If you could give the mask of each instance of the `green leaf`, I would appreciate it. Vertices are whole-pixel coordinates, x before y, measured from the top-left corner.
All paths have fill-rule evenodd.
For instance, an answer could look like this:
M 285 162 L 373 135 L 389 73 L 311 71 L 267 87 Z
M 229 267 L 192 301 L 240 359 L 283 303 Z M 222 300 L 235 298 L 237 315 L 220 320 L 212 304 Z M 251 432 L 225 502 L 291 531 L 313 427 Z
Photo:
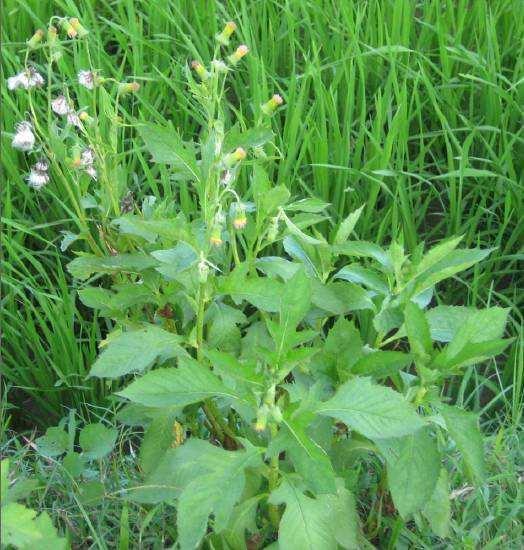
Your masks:
M 36 546 L 39 550 L 65 550 L 70 547 L 66 538 L 59 537 L 55 528 L 52 523 L 51 519 L 46 512 L 42 512 L 32 523 L 41 536 Z M 19 546 L 19 550 L 35 550 L 35 544 L 31 542 L 25 545 Z
M 493 249 L 459 249 L 447 254 L 444 258 L 432 265 L 432 267 L 426 270 L 415 278 L 412 295 L 416 295 L 433 286 L 441 281 L 467 269 L 485 258 L 491 253 Z
M 323 211 L 330 206 L 330 203 L 327 203 L 317 198 L 312 197 L 310 198 L 305 198 L 292 203 L 286 206 L 285 210 L 292 212 L 299 211 L 297 212 L 318 213 Z
M 183 217 L 179 216 L 175 218 L 171 219 L 148 220 L 136 215 L 126 215 L 112 221 L 111 225 L 118 227 L 120 233 L 130 235 L 138 236 L 151 243 L 155 242 L 160 236 L 169 240 L 179 240 L 185 238 L 186 234 L 186 223 Z
M 449 371 L 480 363 L 503 352 L 506 347 L 514 340 L 512 339 L 498 339 L 485 342 L 473 343 L 468 343 L 461 348 L 459 352 L 453 354 L 450 348 L 451 344 L 440 352 L 433 361 L 432 366 L 441 370 Z
M 278 435 L 273 438 L 268 449 L 269 456 L 276 456 L 284 450 L 297 471 L 306 482 L 313 492 L 318 493 L 335 492 L 335 474 L 329 456 L 322 446 L 315 441 L 308 432 L 307 428 L 314 419 L 315 415 L 307 411 L 298 410 L 293 413 L 285 412 Z
M 402 395 L 387 387 L 380 386 L 373 383 L 370 378 L 363 378 L 355 377 L 342 385 L 331 399 L 321 404 L 317 409 L 317 413 L 338 419 L 372 440 L 408 435 L 420 429 L 424 424 L 411 405 L 404 399 Z
M 240 147 L 259 147 L 270 141 L 273 137 L 273 133 L 271 129 L 263 126 L 253 127 L 241 133 L 236 125 L 226 135 L 223 148 L 227 151 Z
M 341 244 L 337 244 L 333 246 L 333 252 L 339 255 L 344 255 L 352 257 L 362 257 L 371 258 L 375 260 L 384 267 L 387 271 L 391 271 L 392 267 L 391 261 L 386 251 L 383 250 L 380 246 L 370 242 L 364 241 L 354 241 Z
M 149 474 L 155 469 L 167 450 L 171 447 L 173 439 L 173 428 L 175 419 L 172 413 L 158 415 L 148 427 L 145 432 L 140 446 L 139 461 L 140 466 L 145 475 Z
M 334 244 L 338 245 L 346 243 L 360 217 L 365 205 L 363 205 L 353 212 L 348 215 L 341 223 L 336 232 L 334 240 Z
M 96 506 L 105 496 L 105 488 L 104 484 L 100 481 L 96 480 L 85 481 L 79 485 L 79 489 L 78 498 L 83 506 Z
M 175 280 L 183 270 L 184 271 L 194 265 L 198 260 L 198 254 L 192 246 L 184 242 L 179 242 L 174 248 L 163 250 L 156 250 L 150 254 L 162 264 L 155 269 L 160 273 Z
M 351 369 L 352 374 L 364 376 L 370 376 L 376 379 L 384 378 L 392 376 L 412 362 L 412 355 L 396 351 L 379 351 L 374 351 L 362 356 L 354 365 Z
M 275 256 L 265 256 L 255 260 L 256 267 L 264 274 L 270 276 L 277 276 L 281 278 L 285 281 L 287 281 L 301 268 L 301 264 L 292 262 L 281 257 Z
M 80 477 L 84 470 L 84 461 L 80 453 L 73 452 L 69 452 L 64 458 L 62 464 L 64 468 L 68 473 L 68 474 L 74 478 Z
M 7 502 L 8 496 L 9 480 L 8 482 L 9 466 L 9 459 L 6 458 L 0 461 L 0 505 L 4 505 Z
M 35 521 L 36 511 L 27 508 L 21 504 L 13 503 L 8 503 L 0 509 L 1 517 L 1 537 L 2 545 L 9 546 L 22 547 L 30 545 L 36 545 L 44 538 Z
M 453 306 L 438 306 L 426 311 L 426 318 L 430 327 L 431 336 L 435 341 L 444 342 L 449 342 L 457 336 L 460 330 L 464 331 L 464 325 L 473 328 L 467 341 L 480 342 L 502 338 L 510 309 L 508 308 L 493 307 L 480 310 L 471 307 Z
M 463 238 L 463 236 L 459 236 L 440 243 L 432 248 L 425 254 L 417 265 L 414 271 L 415 277 L 425 272 L 444 259 L 456 248 Z
M 269 503 L 274 505 L 285 504 L 285 510 L 280 522 L 278 534 L 278 542 L 279 548 L 289 550 L 337 550 L 339 544 L 344 548 L 354 548 L 353 543 L 356 536 L 354 502 L 352 498 L 347 491 L 342 490 L 336 495 L 323 495 L 318 498 L 310 498 L 304 494 L 302 488 L 291 482 L 289 476 L 284 478 L 279 487 L 270 494 Z
M 282 213 L 282 216 L 287 228 L 290 233 L 298 238 L 305 243 L 313 245 L 317 245 L 324 244 L 325 241 L 312 237 L 303 232 L 300 228 L 291 221 L 286 215 Z
M 35 442 L 38 450 L 41 454 L 47 457 L 56 457 L 66 452 L 69 444 L 68 434 L 60 427 L 49 427 L 46 431 L 45 435 L 37 438 Z
M 139 273 L 153 267 L 157 266 L 158 262 L 149 255 L 141 253 L 135 253 L 133 254 L 122 254 L 113 256 L 101 257 L 89 254 L 85 254 L 78 257 L 68 264 L 67 268 L 73 277 L 83 280 L 87 279 L 94 273 L 107 273 L 122 272 Z
M 90 308 L 104 310 L 108 309 L 113 293 L 109 290 L 99 287 L 86 287 L 86 288 L 78 290 L 78 294 L 81 301 L 84 305 Z
M 169 164 L 176 168 L 185 176 L 193 179 L 199 181 L 199 175 L 194 151 L 191 145 L 183 141 L 173 128 L 150 125 L 138 126 L 138 131 L 145 143 L 146 147 L 151 154 L 154 162 Z
M 150 325 L 141 329 L 124 332 L 110 340 L 106 348 L 95 362 L 89 376 L 116 378 L 132 372 L 141 372 L 153 365 L 157 361 L 163 362 L 170 358 L 187 355 L 185 351 L 179 344 L 181 337 L 153 325 Z
M 279 281 L 265 277 L 261 278 L 246 278 L 243 272 L 239 270 L 235 270 L 228 276 L 220 279 L 219 288 L 220 293 L 231 295 L 232 299 L 238 304 L 244 299 L 259 309 L 269 312 L 278 312 L 280 308 L 284 285 Z
M 438 409 L 442 415 L 446 424 L 447 429 L 452 438 L 461 452 L 470 478 L 474 482 L 481 482 L 485 477 L 485 469 L 483 439 L 478 426 L 478 416 L 473 413 L 468 412 L 455 407 L 439 404 Z
M 241 336 L 239 325 L 246 323 L 247 319 L 245 315 L 238 309 L 223 303 L 215 302 L 206 310 L 205 320 L 207 328 L 207 345 L 229 351 L 235 350 L 239 347 Z
M 414 354 L 424 362 L 428 361 L 433 350 L 433 346 L 431 338 L 429 325 L 422 310 L 418 305 L 412 302 L 408 302 L 405 307 L 404 312 L 406 330 L 411 350 Z
M 265 194 L 260 197 L 260 216 L 263 218 L 275 214 L 277 210 L 285 205 L 290 197 L 290 193 L 288 189 L 285 185 L 279 185 L 269 189 Z
M 367 309 L 373 309 L 373 303 L 365 290 L 354 283 L 346 282 L 337 282 L 325 284 L 314 278 L 313 283 L 312 303 L 319 308 L 333 315 L 343 315 L 351 311 Z
M 174 406 L 181 407 L 213 397 L 225 397 L 233 399 L 241 399 L 234 391 L 226 387 L 211 371 L 194 360 L 189 358 L 180 358 L 178 368 L 166 368 L 153 370 L 133 382 L 117 394 L 133 402 L 152 407 L 163 407 Z
M 195 469 L 186 468 L 183 488 L 179 496 L 177 512 L 178 542 L 182 550 L 192 550 L 197 547 L 206 532 L 209 515 L 214 514 L 214 532 L 219 533 L 226 529 L 231 519 L 235 504 L 239 501 L 244 490 L 246 482 L 245 469 L 262 465 L 261 456 L 263 449 L 252 446 L 249 442 L 243 441 L 245 449 L 241 451 L 230 452 L 215 448 L 208 443 L 197 445 L 200 451 L 198 459 L 201 464 Z M 181 449 L 189 445 L 193 445 L 193 440 L 189 440 Z M 211 461 L 205 456 L 209 452 Z M 216 490 L 221 487 L 225 490 Z
M 88 459 L 93 460 L 101 459 L 107 455 L 113 450 L 118 434 L 117 430 L 114 428 L 108 428 L 100 423 L 93 423 L 87 425 L 80 431 L 79 442 L 83 452 L 83 456 Z
M 440 475 L 433 494 L 427 502 L 422 512 L 429 522 L 431 528 L 436 535 L 442 538 L 448 537 L 449 532 L 451 512 L 448 477 L 446 469 L 442 467 Z
M 353 283 L 362 285 L 381 294 L 387 294 L 389 291 L 389 286 L 382 276 L 373 270 L 361 266 L 357 264 L 351 264 L 340 269 L 334 276 L 335 279 L 342 279 Z
M 259 390 L 264 384 L 265 379 L 263 373 L 257 369 L 256 363 L 252 362 L 241 362 L 232 354 L 214 350 L 205 350 L 205 354 L 213 366 L 215 372 L 220 376 L 236 380 L 253 385 Z
M 425 428 L 407 436 L 385 440 L 376 440 L 376 443 L 387 462 L 387 479 L 394 503 L 401 516 L 405 519 L 412 514 L 422 509 L 433 494 L 440 474 L 441 460 L 437 447 L 436 442 L 430 433 L 429 428 Z

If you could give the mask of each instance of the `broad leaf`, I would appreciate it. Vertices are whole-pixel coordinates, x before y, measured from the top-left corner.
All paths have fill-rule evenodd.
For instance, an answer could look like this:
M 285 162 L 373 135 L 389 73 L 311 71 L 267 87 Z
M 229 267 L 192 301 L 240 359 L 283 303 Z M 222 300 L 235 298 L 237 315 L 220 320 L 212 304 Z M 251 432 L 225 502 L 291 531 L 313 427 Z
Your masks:
M 362 356 L 354 365 L 351 369 L 351 373 L 363 376 L 370 376 L 376 379 L 384 378 L 392 376 L 412 362 L 412 355 L 397 351 L 380 351 L 373 351 Z
M 234 391 L 228 388 L 208 369 L 192 359 L 181 357 L 178 368 L 164 368 L 151 371 L 133 382 L 117 394 L 133 402 L 152 407 L 163 407 L 174 406 L 181 407 L 213 397 L 225 397 L 235 399 L 241 398 Z
M 370 378 L 363 378 L 355 377 L 341 386 L 331 399 L 321 404 L 317 409 L 318 414 L 330 416 L 343 422 L 372 440 L 408 435 L 420 429 L 424 424 L 411 405 L 404 399 L 402 395 L 387 387 L 374 384 Z
M 440 458 L 435 439 L 430 435 L 429 428 L 425 428 L 407 436 L 385 440 L 376 440 L 377 445 L 386 459 L 387 465 L 387 477 L 389 486 L 395 505 L 401 516 L 405 519 L 413 513 L 422 509 L 433 494 L 438 480 L 441 466 Z
M 411 350 L 417 358 L 424 362 L 428 362 L 433 349 L 430 333 L 429 325 L 422 310 L 418 305 L 412 302 L 408 302 L 404 308 L 405 324 L 406 330 Z
M 69 439 L 67 434 L 61 427 L 49 427 L 46 431 L 45 435 L 37 438 L 35 442 L 38 450 L 42 455 L 49 457 L 56 457 L 66 452 L 69 444 Z
M 367 241 L 353 241 L 348 243 L 334 245 L 333 248 L 334 253 L 351 257 L 363 257 L 375 259 L 380 264 L 389 272 L 392 268 L 392 264 L 387 252 L 378 245 Z
M 94 423 L 84 427 L 80 433 L 79 442 L 83 452 L 83 457 L 90 459 L 100 459 L 106 456 L 112 451 L 117 439 L 118 433 L 116 429 L 107 427 L 100 423 Z
M 313 282 L 312 303 L 321 309 L 335 315 L 344 315 L 351 311 L 367 309 L 373 309 L 373 303 L 365 290 L 356 284 L 348 282 L 337 282 L 325 284 L 316 279 Z
M 179 344 L 181 337 L 153 325 L 141 329 L 124 332 L 112 338 L 91 369 L 90 376 L 116 378 L 132 372 L 142 372 L 151 366 L 157 361 L 163 362 L 170 358 L 188 355 Z
M 74 277 L 82 280 L 87 279 L 94 273 L 107 273 L 122 272 L 139 273 L 156 266 L 158 262 L 150 256 L 142 253 L 136 253 L 132 254 L 122 254 L 113 256 L 101 257 L 89 254 L 85 254 L 78 257 L 67 265 L 67 269 Z
M 448 477 L 446 469 L 442 468 L 436 485 L 433 493 L 427 502 L 422 512 L 429 522 L 431 528 L 435 534 L 442 538 L 448 537 L 451 512 Z
M 475 482 L 481 482 L 485 477 L 485 469 L 483 439 L 478 426 L 478 416 L 474 414 L 455 407 L 440 404 L 438 408 L 444 419 L 449 433 L 461 452 L 470 478 Z
M 340 224 L 335 235 L 334 244 L 338 245 L 343 244 L 347 241 L 359 219 L 365 205 L 363 205 L 353 212 L 348 215 Z

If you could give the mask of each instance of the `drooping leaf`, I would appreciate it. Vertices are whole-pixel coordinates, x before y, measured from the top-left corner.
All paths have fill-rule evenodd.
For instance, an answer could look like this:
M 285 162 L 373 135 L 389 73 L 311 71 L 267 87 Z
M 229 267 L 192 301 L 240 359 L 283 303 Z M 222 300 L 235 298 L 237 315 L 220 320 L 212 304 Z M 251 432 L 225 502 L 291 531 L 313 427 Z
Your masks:
M 173 428 L 175 420 L 172 411 L 167 413 L 158 415 L 151 423 L 146 430 L 140 446 L 139 461 L 140 467 L 146 476 L 155 469 L 167 450 L 172 446 L 173 440 Z
M 156 266 L 158 263 L 154 258 L 146 254 L 140 253 L 134 253 L 132 254 L 123 254 L 112 256 L 102 257 L 89 254 L 85 254 L 78 257 L 68 264 L 67 268 L 73 277 L 84 280 L 89 278 L 93 273 L 109 273 L 120 272 L 139 273 Z
M 363 376 L 370 376 L 376 379 L 384 378 L 394 375 L 401 369 L 409 365 L 413 359 L 412 355 L 397 351 L 384 351 L 378 350 L 364 355 L 357 361 L 351 369 L 351 373 Z
M 335 279 L 342 279 L 357 284 L 362 285 L 381 294 L 386 294 L 390 291 L 387 283 L 382 276 L 372 269 L 365 268 L 357 264 L 350 264 L 340 269 L 334 276 Z
M 181 407 L 213 397 L 219 396 L 234 399 L 242 399 L 234 391 L 226 387 L 209 369 L 190 358 L 180 358 L 178 368 L 166 368 L 156 369 L 147 373 L 133 382 L 117 394 L 136 403 L 151 407 L 163 407 L 174 406 Z
M 79 442 L 83 452 L 83 456 L 88 459 L 95 460 L 101 459 L 107 455 L 112 451 L 117 439 L 118 433 L 116 429 L 107 427 L 100 423 L 87 424 L 81 431 L 79 438 Z
M 388 271 L 392 269 L 392 264 L 387 252 L 378 245 L 377 244 L 365 241 L 353 241 L 340 244 L 333 245 L 333 251 L 339 255 L 345 255 L 351 257 L 365 257 L 374 259 Z
M 436 442 L 430 433 L 429 428 L 423 428 L 415 433 L 399 438 L 394 438 L 386 440 L 376 440 L 377 445 L 386 459 L 388 484 L 392 495 L 394 504 L 401 515 L 405 519 L 415 512 L 422 510 L 433 494 L 439 477 L 441 465 L 440 455 L 437 448 Z
M 112 339 L 91 368 L 90 376 L 110 378 L 116 378 L 132 372 L 141 372 L 153 365 L 157 361 L 163 362 L 172 357 L 179 357 L 188 355 L 180 345 L 181 337 L 152 325 L 140 329 L 124 332 Z
M 446 469 L 442 467 L 434 492 L 426 504 L 422 511 L 423 514 L 427 519 L 433 532 L 442 538 L 448 537 L 451 512 L 449 489 L 448 477 Z
M 356 284 L 348 282 L 337 282 L 325 284 L 318 280 L 313 280 L 312 303 L 321 309 L 335 315 L 344 315 L 351 311 L 367 309 L 373 309 L 373 303 L 365 290 Z
M 343 422 L 360 433 L 373 440 L 408 435 L 420 429 L 424 424 L 411 405 L 401 395 L 390 388 L 374 384 L 370 378 L 355 377 L 342 385 L 331 399 L 320 404 L 316 411 L 320 414 L 330 416 Z
M 271 493 L 269 503 L 276 505 L 285 503 L 285 510 L 280 522 L 278 534 L 278 541 L 279 547 L 291 550 L 336 550 L 339 545 L 345 548 L 356 548 L 352 545 L 357 534 L 352 531 L 356 523 L 353 499 L 343 489 L 338 495 L 323 495 L 315 499 L 305 495 L 299 483 L 293 483 L 288 475 L 282 482 L 278 488 Z M 341 523 L 334 527 L 333 521 Z
M 485 466 L 483 440 L 478 425 L 478 416 L 473 413 L 465 411 L 455 407 L 440 404 L 438 408 L 445 421 L 447 429 L 452 438 L 461 452 L 470 478 L 474 482 L 481 482 L 485 477 Z
M 334 244 L 338 245 L 346 243 L 354 228 L 359 219 L 365 205 L 363 205 L 353 212 L 348 215 L 340 224 L 335 235 Z

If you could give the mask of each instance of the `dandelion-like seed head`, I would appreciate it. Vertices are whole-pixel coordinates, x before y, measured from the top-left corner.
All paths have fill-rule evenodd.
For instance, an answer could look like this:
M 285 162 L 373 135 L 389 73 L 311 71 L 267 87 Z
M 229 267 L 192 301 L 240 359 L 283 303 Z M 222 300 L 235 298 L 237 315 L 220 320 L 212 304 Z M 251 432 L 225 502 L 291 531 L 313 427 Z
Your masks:
M 94 148 L 88 147 L 83 150 L 81 154 L 81 159 L 82 165 L 87 166 L 91 165 L 94 163 L 95 159 L 95 153 L 93 149 Z
M 80 70 L 77 76 L 79 84 L 92 91 L 96 83 L 96 75 L 92 71 L 86 70 Z
M 38 190 L 45 186 L 49 182 L 50 178 L 48 173 L 49 165 L 46 159 L 40 159 L 33 165 L 27 178 L 28 185 L 33 189 Z
M 31 151 L 35 144 L 35 138 L 34 134 L 32 130 L 32 126 L 28 121 L 24 121 L 16 125 L 15 130 L 15 134 L 13 138 L 12 143 L 13 148 L 23 151 Z
M 85 172 L 95 181 L 97 181 L 98 177 L 97 171 L 95 167 L 91 165 L 85 168 Z
M 67 99 L 64 95 L 58 95 L 51 103 L 52 111 L 61 116 L 67 115 L 71 110 L 70 104 Z
M 78 128 L 82 128 L 82 123 L 77 113 L 73 110 L 71 110 L 71 111 L 67 113 L 67 122 L 72 125 Z
M 45 81 L 41 74 L 33 67 L 29 67 L 29 68 L 12 77 L 7 78 L 7 86 L 9 90 L 13 90 L 18 88 L 22 88 L 27 89 L 35 87 L 39 87 L 43 85 Z
M 224 61 L 217 59 L 215 59 L 211 61 L 211 65 L 213 69 L 216 73 L 227 73 L 229 69 Z

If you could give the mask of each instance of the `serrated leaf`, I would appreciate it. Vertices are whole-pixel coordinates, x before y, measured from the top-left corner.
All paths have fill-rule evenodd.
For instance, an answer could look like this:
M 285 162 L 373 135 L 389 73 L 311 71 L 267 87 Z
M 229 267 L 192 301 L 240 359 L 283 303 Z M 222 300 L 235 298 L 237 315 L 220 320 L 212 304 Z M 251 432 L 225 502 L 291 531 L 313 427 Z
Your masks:
M 471 307 L 455 306 L 438 306 L 426 311 L 426 318 L 430 326 L 431 336 L 433 340 L 441 342 L 450 342 L 466 324 L 475 328 L 471 333 L 468 341 L 480 342 L 497 339 L 503 336 L 506 323 L 509 312 L 509 308 L 492 307 L 480 310 Z
M 180 358 L 178 368 L 163 368 L 154 370 L 137 379 L 117 394 L 131 401 L 150 407 L 163 407 L 174 406 L 181 407 L 213 397 L 224 397 L 234 399 L 241 399 L 234 391 L 228 388 L 207 368 L 190 358 Z
M 333 248 L 334 253 L 351 257 L 365 257 L 374 259 L 388 271 L 392 270 L 392 264 L 387 252 L 378 245 L 367 241 L 353 241 L 342 244 L 334 245 Z
M 458 237 L 455 237 L 440 243 L 429 250 L 422 258 L 415 268 L 414 273 L 417 276 L 423 273 L 434 266 L 436 264 L 441 261 L 456 248 L 463 238 L 463 235 Z
M 404 312 L 405 322 L 405 326 L 411 351 L 421 360 L 425 362 L 428 360 L 433 350 L 433 345 L 431 340 L 430 329 L 424 313 L 416 303 L 408 302 L 405 307 Z
M 446 469 L 442 468 L 436 485 L 433 494 L 427 502 L 422 512 L 427 519 L 433 532 L 439 537 L 443 538 L 448 537 L 451 512 L 448 477 Z
M 452 438 L 461 452 L 470 478 L 474 482 L 481 482 L 485 477 L 485 472 L 484 449 L 482 436 L 478 427 L 478 416 L 470 412 L 465 411 L 455 407 L 439 404 L 438 409 L 445 421 L 447 429 Z
M 143 126 L 138 126 L 138 131 L 145 143 L 147 148 L 151 154 L 154 162 L 170 164 L 179 170 L 183 175 L 199 181 L 199 175 L 194 151 L 191 145 L 183 141 L 173 128 L 150 125 Z
M 149 255 L 140 253 L 122 254 L 113 256 L 101 257 L 89 254 L 82 255 L 76 258 L 71 262 L 67 266 L 68 271 L 76 278 L 83 280 L 88 278 L 95 273 L 105 273 L 124 272 L 139 273 L 158 265 L 157 261 Z
M 42 455 L 49 457 L 55 457 L 65 453 L 69 444 L 68 434 L 60 427 L 51 427 L 46 430 L 45 435 L 37 438 L 35 442 L 38 450 Z
M 378 350 L 367 354 L 358 359 L 351 369 L 352 374 L 364 376 L 369 376 L 378 379 L 392 376 L 412 362 L 412 355 L 396 351 L 384 351 Z
M 197 547 L 205 534 L 209 515 L 214 514 L 214 532 L 219 533 L 226 529 L 231 519 L 235 504 L 239 501 L 246 484 L 245 469 L 262 465 L 261 456 L 263 449 L 255 447 L 245 441 L 245 449 L 241 451 L 230 452 L 215 448 L 209 449 L 212 445 L 208 443 L 198 445 L 200 451 L 198 460 L 202 463 L 198 469 L 187 469 L 178 501 L 177 516 L 178 540 L 181 550 L 192 550 Z M 193 440 L 189 440 L 181 449 L 192 444 Z M 206 453 L 211 452 L 211 460 L 207 460 Z M 228 490 L 222 491 L 216 489 L 221 487 Z
M 158 361 L 163 362 L 170 358 L 188 355 L 180 345 L 181 337 L 153 325 L 141 329 L 124 332 L 112 338 L 107 346 L 92 366 L 90 376 L 110 378 L 116 378 L 132 372 L 142 372 Z
M 160 236 L 169 240 L 179 240 L 185 237 L 186 222 L 181 216 L 172 219 L 148 220 L 136 215 L 126 215 L 112 221 L 112 225 L 116 226 L 122 234 L 138 236 L 151 243 L 155 242 Z
M 363 205 L 351 213 L 343 220 L 339 226 L 335 235 L 334 242 L 337 245 L 345 243 L 348 239 L 354 228 L 359 219 L 365 205 Z
M 414 296 L 435 285 L 441 281 L 467 269 L 487 257 L 494 249 L 460 249 L 453 251 L 437 262 L 431 267 L 415 278 L 413 292 Z
M 382 294 L 386 294 L 390 291 L 388 285 L 381 275 L 374 271 L 356 264 L 351 264 L 340 269 L 334 276 L 335 279 L 342 279 L 353 283 L 362 285 L 372 290 L 374 290 Z
M 36 511 L 29 509 L 22 505 L 17 503 L 9 503 L 1 507 L 1 538 L 2 544 L 7 546 L 12 545 L 16 547 L 23 547 L 29 545 L 36 545 L 43 537 L 35 522 Z
M 417 414 L 414 409 L 401 395 L 390 388 L 377 385 L 372 382 L 370 378 L 355 377 L 342 385 L 331 399 L 321 404 L 316 410 L 319 414 L 333 417 L 341 421 L 370 439 L 382 439 L 390 437 L 397 437 L 412 434 L 424 425 L 423 421 Z
M 272 129 L 262 126 L 251 128 L 241 133 L 236 125 L 227 134 L 224 141 L 224 149 L 227 150 L 234 149 L 241 146 L 245 148 L 250 147 L 259 147 L 270 141 L 273 137 Z
M 436 442 L 431 436 L 429 428 L 425 428 L 407 436 L 385 440 L 376 440 L 376 443 L 387 462 L 387 475 L 388 483 L 396 508 L 404 519 L 423 508 L 434 492 L 439 476 L 441 465 L 440 455 L 437 448 Z
M 277 489 L 272 492 L 269 499 L 269 503 L 274 505 L 285 504 L 285 510 L 280 522 L 278 534 L 278 542 L 279 548 L 289 550 L 337 550 L 339 544 L 344 548 L 352 548 L 353 537 L 347 533 L 347 528 L 351 529 L 355 511 L 351 509 L 353 502 L 344 495 L 324 495 L 315 499 L 309 497 L 304 494 L 301 488 L 285 478 Z M 333 527 L 333 521 L 336 517 L 338 521 L 346 522 L 341 526 Z M 346 527 L 346 532 L 342 532 L 340 527 Z
M 175 419 L 173 413 L 159 414 L 151 423 L 145 431 L 140 447 L 139 462 L 141 468 L 146 476 L 155 469 L 164 455 L 165 451 L 171 447 L 173 439 L 173 428 Z
M 84 457 L 91 460 L 97 460 L 102 458 L 109 454 L 113 449 L 119 432 L 113 428 L 109 428 L 100 423 L 93 423 L 87 425 L 80 431 L 79 442 L 83 452 Z
M 311 299 L 313 304 L 319 308 L 333 315 L 344 315 L 351 311 L 367 309 L 373 309 L 373 302 L 364 289 L 354 283 L 346 282 L 323 283 L 317 279 L 312 280 L 312 294 Z
M 292 262 L 281 257 L 275 256 L 267 256 L 256 259 L 255 263 L 256 267 L 264 274 L 270 276 L 276 276 L 281 277 L 284 281 L 288 281 L 301 267 L 301 264 Z

